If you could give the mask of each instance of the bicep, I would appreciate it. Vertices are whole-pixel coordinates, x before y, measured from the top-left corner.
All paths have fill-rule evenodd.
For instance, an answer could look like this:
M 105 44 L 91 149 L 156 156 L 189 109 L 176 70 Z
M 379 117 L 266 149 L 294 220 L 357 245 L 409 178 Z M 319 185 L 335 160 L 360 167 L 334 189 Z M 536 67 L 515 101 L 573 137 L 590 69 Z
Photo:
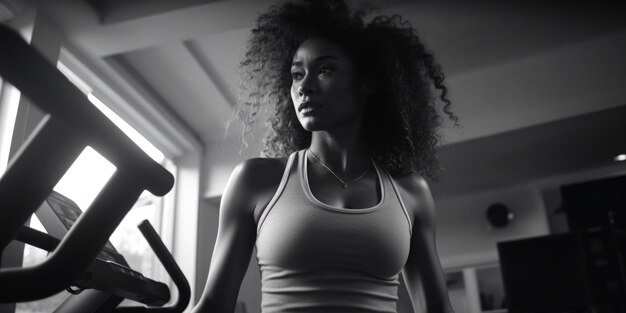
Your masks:
M 248 267 L 256 236 L 256 228 L 251 212 L 251 204 L 250 197 L 244 195 L 250 192 L 245 185 L 245 173 L 241 173 L 243 169 L 239 166 L 233 173 L 222 196 L 220 208 L 217 237 L 214 247 L 206 285 L 201 299 L 194 312 L 233 312 L 241 282 Z
M 403 272 L 403 277 L 409 293 L 413 301 L 414 308 L 425 303 L 428 312 L 452 312 L 450 304 L 444 277 L 436 247 L 435 232 L 436 234 L 435 209 L 431 193 L 425 181 L 421 178 L 416 180 L 412 185 L 414 201 L 414 223 L 409 256 Z M 420 299 L 422 295 L 424 298 Z

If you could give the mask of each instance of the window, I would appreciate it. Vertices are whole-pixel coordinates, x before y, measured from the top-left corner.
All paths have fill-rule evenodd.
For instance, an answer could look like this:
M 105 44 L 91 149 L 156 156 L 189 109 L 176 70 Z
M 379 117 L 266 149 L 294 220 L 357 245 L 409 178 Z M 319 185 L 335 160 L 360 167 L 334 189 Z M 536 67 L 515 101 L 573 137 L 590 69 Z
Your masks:
M 0 77 L 0 175 L 2 175 L 6 169 L 7 164 L 9 160 L 9 156 L 11 144 L 11 140 L 15 123 L 20 93 L 18 90 L 8 83 L 4 83 Z

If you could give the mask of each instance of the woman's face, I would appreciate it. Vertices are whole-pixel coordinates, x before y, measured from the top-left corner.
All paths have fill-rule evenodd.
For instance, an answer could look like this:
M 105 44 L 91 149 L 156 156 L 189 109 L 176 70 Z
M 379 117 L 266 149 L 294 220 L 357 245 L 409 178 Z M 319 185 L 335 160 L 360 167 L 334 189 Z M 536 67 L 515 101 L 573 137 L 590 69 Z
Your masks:
M 303 128 L 309 131 L 326 130 L 359 119 L 362 115 L 365 104 L 365 95 L 357 77 L 353 62 L 346 56 L 341 47 L 325 39 L 311 38 L 302 43 L 294 55 L 291 70 L 292 81 L 291 96 L 297 116 Z

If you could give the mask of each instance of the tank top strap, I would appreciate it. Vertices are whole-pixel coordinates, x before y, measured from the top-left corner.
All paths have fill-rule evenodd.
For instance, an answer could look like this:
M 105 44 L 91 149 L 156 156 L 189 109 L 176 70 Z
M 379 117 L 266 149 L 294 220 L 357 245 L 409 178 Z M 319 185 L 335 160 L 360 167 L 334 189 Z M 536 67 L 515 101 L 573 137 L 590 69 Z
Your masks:
M 409 232 L 412 236 L 412 231 L 413 225 L 411 217 L 403 200 L 399 189 L 393 178 L 389 172 L 382 166 L 379 166 L 380 169 L 384 176 L 386 176 L 386 177 L 385 181 L 389 183 L 391 185 L 391 189 L 393 189 L 394 193 L 405 216 L 406 217 L 409 228 Z
M 281 180 L 277 189 L 272 198 L 265 208 L 262 211 L 258 221 L 257 222 L 257 236 L 265 219 L 267 215 L 281 195 L 286 185 L 292 168 L 294 163 L 294 160 L 298 152 L 298 151 L 292 153 L 289 157 L 282 176 Z

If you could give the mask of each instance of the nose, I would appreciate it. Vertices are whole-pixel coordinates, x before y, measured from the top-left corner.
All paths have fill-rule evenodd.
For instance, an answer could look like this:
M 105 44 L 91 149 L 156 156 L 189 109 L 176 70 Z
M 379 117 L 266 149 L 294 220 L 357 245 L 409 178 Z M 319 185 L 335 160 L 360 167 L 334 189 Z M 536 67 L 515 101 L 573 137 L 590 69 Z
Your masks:
M 310 87 L 306 86 L 300 85 L 297 90 L 299 95 L 300 96 L 302 97 L 306 95 L 310 95 L 312 90 L 311 89 Z
M 311 95 L 315 90 L 314 82 L 312 81 L 315 80 L 307 75 L 301 82 L 301 83 L 298 87 L 297 91 L 300 97 L 307 96 Z

